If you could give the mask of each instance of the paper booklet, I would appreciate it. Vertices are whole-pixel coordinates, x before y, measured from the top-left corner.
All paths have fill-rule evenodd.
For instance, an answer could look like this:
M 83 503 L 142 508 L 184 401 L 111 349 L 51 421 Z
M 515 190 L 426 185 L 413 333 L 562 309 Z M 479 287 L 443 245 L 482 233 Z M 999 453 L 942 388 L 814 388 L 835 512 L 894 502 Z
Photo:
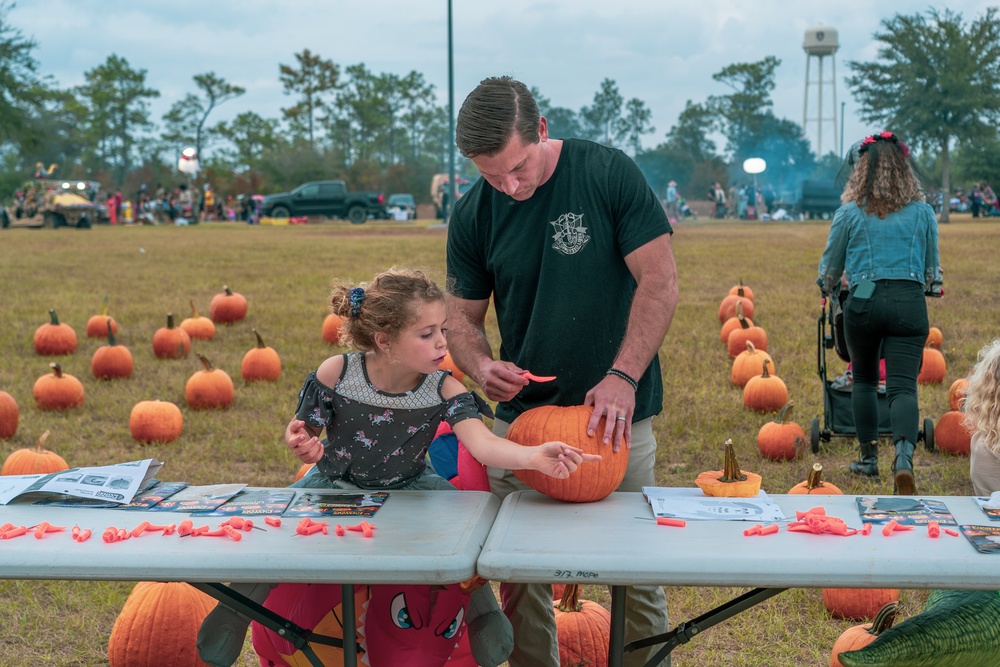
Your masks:
M 643 486 L 642 491 L 652 509 L 654 516 L 694 520 L 719 520 L 765 522 L 787 521 L 781 509 L 762 490 L 754 497 L 727 498 L 706 496 L 699 488 L 652 487 Z
M 187 486 L 188 482 L 162 482 L 155 478 L 151 478 L 147 486 L 139 490 L 130 502 L 122 504 L 109 501 L 86 498 L 80 498 L 61 496 L 39 500 L 32 504 L 36 505 L 64 507 L 133 510 L 143 510 L 148 509 Z
M 194 511 L 191 513 L 200 516 L 254 516 L 281 515 L 295 495 L 295 489 L 253 489 L 240 492 L 213 510 L 207 511 Z
M 46 495 L 51 496 L 59 495 L 107 501 L 121 504 L 130 502 L 139 490 L 145 488 L 163 464 L 154 458 L 103 466 L 74 468 L 50 474 L 0 476 L 0 504 L 5 505 L 17 498 Z
M 928 525 L 932 520 L 941 525 L 957 525 L 957 521 L 942 501 L 894 496 L 890 497 L 867 497 L 857 497 L 856 502 L 861 520 L 867 523 L 879 524 L 894 520 L 899 524 L 910 525 Z
M 996 554 L 1000 553 L 1000 527 L 995 526 L 977 525 L 963 525 L 959 528 L 968 540 L 979 552 L 989 554 Z
M 348 516 L 372 517 L 389 496 L 389 492 L 349 492 L 311 489 L 300 493 L 288 508 L 284 511 L 283 517 Z
M 225 503 L 245 488 L 247 484 L 237 483 L 221 484 L 197 486 L 189 486 L 152 506 L 148 511 L 167 511 L 187 513 L 202 511 L 212 511 Z
M 974 499 L 987 517 L 992 521 L 1000 521 L 1000 492 L 994 492 L 988 497 L 975 497 Z

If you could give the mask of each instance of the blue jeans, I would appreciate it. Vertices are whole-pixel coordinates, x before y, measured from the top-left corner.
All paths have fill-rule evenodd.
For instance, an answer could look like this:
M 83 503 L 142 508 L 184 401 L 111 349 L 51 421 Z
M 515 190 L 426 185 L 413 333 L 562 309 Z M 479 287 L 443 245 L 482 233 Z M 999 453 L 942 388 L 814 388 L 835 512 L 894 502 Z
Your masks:
M 917 393 L 917 378 L 929 329 L 926 302 L 922 284 L 915 281 L 901 280 L 878 280 L 872 297 L 864 300 L 849 297 L 844 308 L 845 337 L 853 368 L 852 408 L 857 436 L 860 442 L 869 443 L 878 440 L 879 410 L 877 395 L 880 356 L 886 358 L 886 393 L 894 442 L 904 439 L 915 445 L 919 429 L 919 409 Z

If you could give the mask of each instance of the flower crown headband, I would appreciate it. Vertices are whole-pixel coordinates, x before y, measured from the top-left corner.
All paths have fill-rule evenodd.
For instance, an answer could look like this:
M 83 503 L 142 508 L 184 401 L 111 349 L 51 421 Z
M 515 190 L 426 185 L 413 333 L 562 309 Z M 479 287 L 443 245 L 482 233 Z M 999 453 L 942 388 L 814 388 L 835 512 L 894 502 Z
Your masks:
M 876 135 L 870 135 L 861 141 L 858 151 L 859 155 L 863 154 L 868 151 L 869 146 L 878 141 L 890 141 L 898 146 L 904 158 L 910 158 L 910 150 L 907 144 L 901 141 L 892 133 L 888 131 L 884 131 Z

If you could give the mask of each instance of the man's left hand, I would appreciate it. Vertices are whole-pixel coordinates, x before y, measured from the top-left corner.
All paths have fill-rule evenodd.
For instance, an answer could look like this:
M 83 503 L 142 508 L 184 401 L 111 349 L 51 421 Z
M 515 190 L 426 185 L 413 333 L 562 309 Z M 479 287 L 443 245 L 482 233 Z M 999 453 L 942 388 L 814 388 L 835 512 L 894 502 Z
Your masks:
M 624 379 L 609 374 L 586 394 L 584 405 L 593 406 L 594 410 L 588 425 L 588 435 L 593 436 L 596 432 L 605 444 L 611 444 L 614 452 L 619 452 L 623 439 L 627 449 L 631 446 L 631 424 L 635 406 L 635 392 L 630 384 Z M 602 433 L 597 433 L 601 417 L 607 418 Z

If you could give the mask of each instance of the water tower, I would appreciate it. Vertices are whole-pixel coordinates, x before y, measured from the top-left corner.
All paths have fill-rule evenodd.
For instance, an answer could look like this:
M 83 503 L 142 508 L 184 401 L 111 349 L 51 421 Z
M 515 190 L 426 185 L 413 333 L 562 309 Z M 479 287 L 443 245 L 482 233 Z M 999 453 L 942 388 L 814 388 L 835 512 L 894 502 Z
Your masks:
M 833 132 L 833 146 L 835 151 L 837 144 L 837 116 L 836 95 L 835 54 L 839 47 L 837 30 L 823 25 L 818 25 L 806 30 L 803 47 L 807 57 L 806 66 L 803 123 L 803 130 L 808 138 L 810 124 L 816 123 L 815 148 L 817 157 L 823 157 L 823 132 L 824 124 L 831 124 Z M 830 97 L 832 101 L 829 116 L 824 113 L 824 90 L 827 86 L 831 93 Z M 816 111 L 812 118 L 809 114 L 809 102 L 812 88 L 816 89 Z M 818 62 L 818 76 L 814 81 L 810 77 L 810 66 L 814 56 Z M 829 56 L 831 73 L 828 79 L 824 79 L 824 60 Z

